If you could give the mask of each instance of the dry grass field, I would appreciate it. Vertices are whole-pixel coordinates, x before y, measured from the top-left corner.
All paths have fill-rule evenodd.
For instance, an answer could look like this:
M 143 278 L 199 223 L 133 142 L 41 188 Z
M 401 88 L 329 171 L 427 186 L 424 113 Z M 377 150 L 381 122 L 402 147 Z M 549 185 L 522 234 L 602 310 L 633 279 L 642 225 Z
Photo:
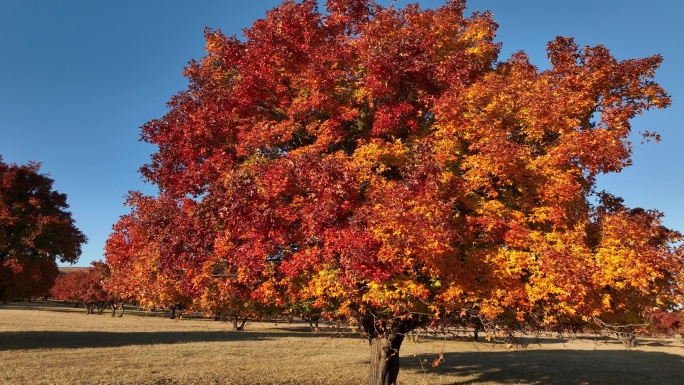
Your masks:
M 365 384 L 369 361 L 367 344 L 356 334 L 311 333 L 304 324 L 250 323 L 245 332 L 232 332 L 228 323 L 199 319 L 170 320 L 153 314 L 129 313 L 122 318 L 112 318 L 106 313 L 102 315 L 86 315 L 84 310 L 49 302 L 0 304 L 0 384 L 146 384 L 150 385 L 213 384 Z M 401 385 L 466 384 L 478 385 L 511 384 L 621 384 L 684 384 L 684 343 L 680 340 L 641 339 L 636 349 L 626 350 L 615 340 L 597 342 L 589 338 L 574 340 L 547 339 L 541 344 L 532 344 L 525 349 L 508 349 L 502 345 L 435 339 L 417 343 L 404 342 L 399 380 Z M 440 351 L 444 353 L 444 362 L 435 368 L 422 362 L 434 359 Z

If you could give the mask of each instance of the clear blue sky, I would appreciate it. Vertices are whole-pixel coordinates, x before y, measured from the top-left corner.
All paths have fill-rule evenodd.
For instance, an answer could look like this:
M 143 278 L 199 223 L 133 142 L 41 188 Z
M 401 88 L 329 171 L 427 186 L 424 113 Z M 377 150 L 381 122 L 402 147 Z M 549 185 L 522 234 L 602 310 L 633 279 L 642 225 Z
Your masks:
M 90 239 L 77 266 L 86 266 L 93 260 L 103 259 L 103 248 L 113 223 L 126 211 L 123 197 L 130 189 L 154 193 L 154 186 L 142 183 L 137 169 L 146 162 L 154 148 L 138 141 L 140 125 L 164 115 L 169 98 L 188 85 L 181 71 L 190 59 L 203 57 L 203 30 L 205 26 L 241 36 L 241 30 L 281 2 L 274 0 L 262 0 L 247 2 L 209 0 L 191 4 L 185 1 L 122 0 L 118 1 L 34 0 L 9 0 L 0 2 L 0 152 L 7 163 L 25 163 L 32 160 L 42 162 L 42 172 L 51 174 L 57 190 L 68 195 L 70 209 L 77 225 Z M 642 145 L 635 135 L 634 165 L 621 173 L 600 178 L 600 187 L 622 197 L 633 207 L 655 208 L 665 212 L 665 225 L 684 232 L 684 206 L 679 202 L 684 186 L 681 168 L 684 163 L 684 132 L 680 129 L 684 121 L 684 45 L 681 39 L 684 34 L 684 1 L 595 0 L 591 1 L 470 0 L 470 10 L 491 10 L 500 26 L 497 40 L 503 43 L 502 61 L 518 50 L 525 50 L 540 69 L 547 67 L 545 44 L 559 35 L 573 36 L 580 45 L 605 44 L 618 59 L 642 57 L 660 53 L 666 59 L 656 78 L 672 96 L 673 105 L 665 111 L 651 111 L 633 122 L 634 131 L 658 130 L 664 139 L 661 143 Z M 434 8 L 445 2 L 436 0 L 417 1 L 424 8 Z M 395 5 L 402 8 L 408 1 L 398 0 Z

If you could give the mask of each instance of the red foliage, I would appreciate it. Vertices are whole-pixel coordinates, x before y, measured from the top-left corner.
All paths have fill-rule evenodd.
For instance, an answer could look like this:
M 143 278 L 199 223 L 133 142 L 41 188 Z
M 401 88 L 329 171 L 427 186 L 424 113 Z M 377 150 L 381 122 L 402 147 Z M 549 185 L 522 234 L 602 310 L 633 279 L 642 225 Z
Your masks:
M 5 164 L 0 155 L 0 300 L 46 295 L 57 274 L 56 260 L 63 262 L 76 262 L 81 252 L 81 245 L 88 239 L 76 228 L 68 210 L 67 196 L 52 190 L 53 180 L 39 172 L 40 166 L 37 162 L 24 165 Z
M 658 334 L 672 335 L 677 334 L 684 338 L 684 311 L 680 310 L 668 311 L 664 311 L 660 309 L 655 309 L 648 313 L 648 315 L 651 331 Z
M 109 269 L 107 265 L 102 262 L 95 261 L 87 269 L 65 274 L 57 277 L 54 285 L 50 291 L 51 297 L 67 301 L 90 303 L 103 302 L 108 302 L 111 298 L 108 292 L 104 290 L 104 284 L 109 276 Z
M 669 96 L 651 79 L 661 60 L 660 56 L 618 62 L 604 46 L 580 48 L 571 38 L 559 37 L 547 46 L 553 68 L 539 72 L 522 52 L 503 62 L 497 62 L 496 26 L 489 12 L 464 16 L 465 1 L 453 1 L 436 10 L 383 8 L 371 1 L 327 1 L 328 14 L 320 13 L 315 1 L 285 2 L 245 31 L 245 41 L 207 29 L 207 56 L 185 69 L 191 86 L 171 99 L 168 114 L 143 126 L 143 139 L 160 148 L 142 174 L 161 188 L 159 198 L 131 195 L 132 214 L 121 218 L 107 246 L 107 257 L 122 288 L 154 304 L 192 302 L 201 307 L 218 308 L 250 301 L 281 304 L 308 301 L 321 310 L 359 317 L 411 318 L 413 314 L 452 315 L 468 310 L 486 318 L 548 325 L 600 317 L 608 322 L 630 322 L 640 317 L 640 309 L 660 303 L 671 307 L 678 299 L 669 288 L 679 285 L 680 251 L 672 246 L 680 234 L 660 226 L 660 213 L 590 203 L 597 174 L 620 170 L 630 163 L 629 120 L 644 110 L 669 106 Z
M 206 30 L 206 56 L 185 69 L 191 85 L 170 100 L 168 114 L 142 126 L 142 139 L 159 147 L 141 173 L 159 187 L 159 197 L 130 196 L 131 214 L 121 217 L 107 245 L 107 259 L 122 287 L 153 304 L 186 301 L 209 311 L 261 312 L 287 306 L 356 319 L 373 341 L 396 338 L 419 324 L 451 317 L 541 327 L 601 319 L 614 323 L 638 321 L 645 308 L 681 304 L 683 257 L 675 245 L 681 234 L 662 227 L 658 211 L 633 210 L 605 197 L 595 204 L 596 177 L 601 173 L 617 172 L 630 163 L 629 120 L 646 110 L 667 107 L 671 99 L 652 78 L 662 60 L 659 56 L 618 62 L 604 46 L 582 48 L 571 39 L 560 37 L 547 45 L 551 68 L 540 72 L 522 52 L 503 62 L 497 62 L 496 24 L 488 12 L 465 15 L 465 1 L 451 1 L 436 10 L 422 10 L 416 5 L 384 8 L 371 0 L 328 0 L 323 14 L 313 0 L 299 2 L 286 1 L 244 32 L 245 40 Z
M 58 268 L 54 261 L 49 262 L 45 261 L 28 261 L 24 264 L 19 263 L 16 259 L 9 259 L 0 264 L 0 286 L 4 288 L 4 299 L 17 299 L 22 300 L 40 297 L 47 296 L 58 274 Z

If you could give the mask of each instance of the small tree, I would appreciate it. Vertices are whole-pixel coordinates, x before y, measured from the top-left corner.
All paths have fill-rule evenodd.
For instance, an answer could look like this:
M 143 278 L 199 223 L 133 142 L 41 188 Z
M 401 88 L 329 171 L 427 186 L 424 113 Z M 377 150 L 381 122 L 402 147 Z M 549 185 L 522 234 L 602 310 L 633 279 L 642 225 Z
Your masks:
M 523 52 L 499 63 L 493 16 L 486 12 L 465 16 L 466 1 L 451 1 L 437 10 L 422 10 L 415 4 L 402 9 L 380 7 L 371 0 L 328 0 L 323 14 L 314 0 L 286 1 L 244 32 L 244 41 L 207 29 L 207 57 L 188 66 L 189 89 L 172 98 L 168 114 L 143 126 L 143 139 L 160 147 L 141 173 L 160 188 L 159 198 L 143 198 L 159 208 L 170 207 L 177 213 L 135 228 L 155 240 L 150 245 L 127 238 L 111 251 L 128 249 L 146 273 L 160 276 L 170 265 L 186 269 L 175 280 L 191 298 L 210 286 L 217 296 L 246 296 L 233 288 L 248 287 L 249 298 L 267 304 L 277 298 L 287 305 L 306 301 L 315 309 L 349 318 L 362 328 L 371 348 L 370 384 L 396 384 L 399 367 L 399 350 L 407 331 L 446 319 L 497 326 L 504 330 L 553 327 L 576 322 L 615 325 L 643 320 L 643 308 L 669 308 L 682 301 L 682 252 L 673 246 L 681 235 L 661 226 L 659 212 L 626 208 L 609 196 L 595 194 L 596 175 L 619 171 L 630 163 L 629 120 L 646 110 L 669 106 L 669 96 L 652 79 L 662 57 L 617 61 L 604 46 L 580 48 L 571 38 L 559 37 L 547 45 L 551 68 L 540 72 Z M 125 238 L 130 218 L 145 218 L 153 212 L 138 204 L 130 215 L 122 218 L 111 239 Z M 215 286 L 209 264 L 220 267 L 223 283 Z
M 52 285 L 57 275 L 56 261 L 75 263 L 81 252 L 81 245 L 88 240 L 85 236 L 75 225 L 70 213 L 65 210 L 69 207 L 66 202 L 67 196 L 52 190 L 53 180 L 39 172 L 40 167 L 39 163 L 29 163 L 25 165 L 5 164 L 0 155 L 0 300 L 38 296 L 44 296 Z
M 61 300 L 67 302 L 74 302 L 78 305 L 81 301 L 81 278 L 83 274 L 79 272 L 72 272 L 70 273 L 60 275 L 56 278 L 53 286 L 50 290 L 50 296 L 55 299 Z
M 113 301 L 112 297 L 104 288 L 105 283 L 109 276 L 109 267 L 104 263 L 100 261 L 94 261 L 89 268 L 62 275 L 57 278 L 54 285 L 50 291 L 50 293 L 53 298 L 80 303 L 82 302 L 87 311 L 87 314 L 93 314 L 96 310 L 100 315 L 107 306 L 111 305 Z
M 173 318 L 176 311 L 190 308 L 193 302 L 192 298 L 199 297 L 200 292 L 195 289 L 194 281 L 197 273 L 197 269 L 206 258 L 206 248 L 201 244 L 207 242 L 201 238 L 202 233 L 193 228 L 194 221 L 188 213 L 189 207 L 180 207 L 175 201 L 145 197 L 137 193 L 131 193 L 127 203 L 134 209 L 132 213 L 121 218 L 114 226 L 114 230 L 105 247 L 106 262 L 110 268 L 110 276 L 106 284 L 107 290 L 114 296 L 134 299 L 147 309 L 159 307 L 171 309 Z
M 678 335 L 684 339 L 684 312 L 680 309 L 669 311 L 664 311 L 658 308 L 654 308 L 647 312 L 650 327 L 646 331 L 647 333 L 664 336 L 671 337 Z

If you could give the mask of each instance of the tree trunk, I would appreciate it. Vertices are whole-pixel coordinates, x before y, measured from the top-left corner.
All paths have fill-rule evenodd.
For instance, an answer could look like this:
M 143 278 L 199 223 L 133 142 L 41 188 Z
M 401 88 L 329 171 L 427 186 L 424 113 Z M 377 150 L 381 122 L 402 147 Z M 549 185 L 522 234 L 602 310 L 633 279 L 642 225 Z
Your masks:
M 246 323 L 249 317 L 245 317 L 240 320 L 240 316 L 234 316 L 232 319 L 233 330 L 236 331 L 243 331 Z
M 403 318 L 385 319 L 381 319 L 368 312 L 359 318 L 360 324 L 369 341 L 371 353 L 369 380 L 369 385 L 396 385 L 399 371 L 399 350 L 406 334 L 417 327 L 425 323 L 424 317 L 412 316 Z
M 121 310 L 119 317 L 122 317 L 124 312 L 124 303 L 123 301 L 119 302 L 115 301 L 113 301 L 110 303 L 112 311 L 111 317 L 115 317 L 117 310 Z
M 307 315 L 302 315 L 302 319 L 308 322 L 312 331 L 319 331 L 319 325 L 320 315 L 315 314 L 317 315 L 305 316 Z
M 369 340 L 371 352 L 370 365 L 369 385 L 396 385 L 399 369 L 399 350 L 404 338 L 404 334 L 397 334 L 393 337 L 387 338 L 381 337 L 377 338 L 373 338 Z

